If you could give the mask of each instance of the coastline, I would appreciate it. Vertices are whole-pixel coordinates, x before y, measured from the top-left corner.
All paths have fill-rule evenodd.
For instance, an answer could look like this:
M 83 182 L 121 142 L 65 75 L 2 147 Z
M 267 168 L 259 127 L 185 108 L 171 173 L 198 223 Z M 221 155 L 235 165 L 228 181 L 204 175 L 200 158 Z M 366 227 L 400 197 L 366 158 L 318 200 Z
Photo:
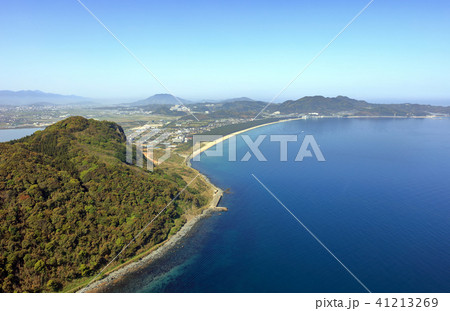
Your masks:
M 205 151 L 224 141 L 228 140 L 230 138 L 241 134 L 254 129 L 262 127 L 279 123 L 288 122 L 290 121 L 301 120 L 301 118 L 294 118 L 290 119 L 284 119 L 272 122 L 262 124 L 258 125 L 242 130 L 228 134 L 222 137 L 211 142 L 207 142 L 205 145 L 194 151 L 191 154 L 186 160 L 186 164 L 190 165 L 190 160 L 196 157 Z
M 52 124 L 45 124 L 47 125 L 31 126 L 32 125 L 28 126 L 27 125 L 15 127 L 0 127 L 0 130 L 10 130 L 27 129 L 40 129 L 40 128 L 44 129 Z
M 258 125 L 242 130 L 228 134 L 216 140 L 211 142 L 207 142 L 205 145 L 194 151 L 185 159 L 187 165 L 190 166 L 190 161 L 199 155 L 203 152 L 228 139 L 254 129 L 269 125 L 285 122 L 293 121 L 298 120 L 305 120 L 302 118 L 290 118 L 262 124 Z M 407 116 L 409 117 L 401 116 L 349 116 L 344 119 L 377 119 L 379 118 L 384 119 L 384 118 L 388 119 L 392 118 L 397 119 L 435 119 L 446 118 L 448 117 L 416 116 Z M 339 117 L 331 116 L 323 116 L 316 119 L 334 119 Z
M 103 276 L 91 284 L 83 287 L 79 286 L 75 290 L 77 293 L 96 292 L 107 289 L 108 287 L 127 275 L 148 265 L 153 261 L 159 258 L 165 254 L 193 228 L 202 218 L 210 216 L 214 212 L 226 211 L 227 209 L 218 205 L 223 194 L 223 191 L 212 183 L 205 175 L 194 169 L 215 191 L 213 197 L 208 206 L 203 209 L 202 213 L 191 218 L 184 224 L 178 232 L 161 243 L 150 248 L 143 257 L 133 258 L 123 264 L 108 272 Z M 289 119 L 284 119 L 255 126 L 228 134 L 214 141 L 209 142 L 199 149 L 187 156 L 185 160 L 185 165 L 191 167 L 190 162 L 194 157 L 222 142 L 230 138 L 252 130 L 261 127 L 289 121 L 302 120 L 302 118 L 293 118 Z
M 148 254 L 141 258 L 129 259 L 132 261 L 114 269 L 92 283 L 88 285 L 76 290 L 77 293 L 92 293 L 99 292 L 103 290 L 107 290 L 108 286 L 116 282 L 128 274 L 148 265 L 153 261 L 161 257 L 168 251 L 190 231 L 202 218 L 210 216 L 213 212 L 227 211 L 226 207 L 220 207 L 219 204 L 223 194 L 223 190 L 214 185 L 205 175 L 196 170 L 199 175 L 214 189 L 214 193 L 209 205 L 203 210 L 201 214 L 195 216 L 187 221 L 178 232 L 152 249 L 148 250 Z M 185 160 L 185 164 L 190 167 L 190 161 L 191 159 L 219 143 L 224 141 L 232 137 L 254 129 L 269 125 L 296 120 L 300 120 L 300 118 L 285 119 L 258 125 L 226 135 L 214 141 L 207 144 L 189 155 Z
M 228 210 L 224 207 L 219 207 L 218 205 L 223 194 L 222 190 L 211 183 L 207 177 L 200 173 L 200 175 L 207 183 L 211 185 L 214 190 L 214 194 L 208 206 L 203 210 L 201 214 L 197 215 L 190 219 L 182 226 L 180 230 L 166 240 L 150 249 L 148 254 L 141 258 L 131 259 L 131 262 L 125 264 L 111 271 L 106 273 L 103 277 L 98 279 L 92 283 L 76 291 L 76 293 L 93 293 L 105 290 L 107 291 L 108 286 L 116 282 L 130 273 L 138 270 L 148 265 L 165 254 L 193 228 L 201 219 L 209 216 L 213 213 Z

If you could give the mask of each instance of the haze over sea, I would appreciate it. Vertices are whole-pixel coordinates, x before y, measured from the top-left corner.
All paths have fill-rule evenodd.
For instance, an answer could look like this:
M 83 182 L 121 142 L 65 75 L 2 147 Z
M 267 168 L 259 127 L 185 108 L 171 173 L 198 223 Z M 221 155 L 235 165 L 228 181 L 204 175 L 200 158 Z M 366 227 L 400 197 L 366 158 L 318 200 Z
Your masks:
M 205 219 L 174 250 L 147 268 L 119 283 L 113 290 L 147 292 L 365 292 L 364 288 L 319 244 L 300 225 L 250 174 L 257 176 L 334 254 L 373 292 L 450 292 L 450 278 L 450 120 L 406 119 L 320 119 L 285 122 L 256 129 L 247 133 L 254 139 L 261 134 L 299 134 L 300 139 L 306 134 L 313 134 L 327 161 L 319 162 L 312 158 L 305 158 L 303 162 L 293 162 L 302 141 L 289 143 L 288 162 L 279 162 L 279 144 L 266 138 L 259 148 L 267 158 L 268 162 L 258 162 L 254 156 L 247 162 L 227 162 L 228 141 L 224 143 L 224 157 L 206 157 L 203 153 L 201 162 L 193 162 L 193 166 L 209 177 L 212 182 L 223 189 L 230 188 L 230 193 L 225 195 L 220 205 L 228 207 L 228 212 Z M 237 154 L 239 160 L 248 150 L 242 139 L 238 138 Z

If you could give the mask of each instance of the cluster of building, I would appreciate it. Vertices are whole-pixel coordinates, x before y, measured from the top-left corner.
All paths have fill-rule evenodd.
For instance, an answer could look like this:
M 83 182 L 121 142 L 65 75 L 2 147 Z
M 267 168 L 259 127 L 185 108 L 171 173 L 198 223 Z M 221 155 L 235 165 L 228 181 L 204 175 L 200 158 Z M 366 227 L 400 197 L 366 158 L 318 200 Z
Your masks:
M 229 119 L 224 119 L 211 121 L 199 126 L 191 126 L 195 122 L 191 120 L 178 121 L 178 122 L 169 127 L 170 122 L 168 121 L 159 124 L 149 123 L 139 127 L 133 128 L 127 131 L 127 137 L 133 137 L 137 140 L 139 139 L 143 145 L 153 143 L 164 134 L 164 141 L 159 141 L 158 144 L 163 146 L 166 148 L 173 148 L 182 143 L 192 140 L 193 135 L 194 135 L 206 132 L 218 127 L 245 122 L 249 120 L 232 118 Z
M 176 111 L 185 112 L 189 112 L 190 110 L 189 108 L 183 105 L 176 105 L 171 107 L 170 106 L 170 111 Z

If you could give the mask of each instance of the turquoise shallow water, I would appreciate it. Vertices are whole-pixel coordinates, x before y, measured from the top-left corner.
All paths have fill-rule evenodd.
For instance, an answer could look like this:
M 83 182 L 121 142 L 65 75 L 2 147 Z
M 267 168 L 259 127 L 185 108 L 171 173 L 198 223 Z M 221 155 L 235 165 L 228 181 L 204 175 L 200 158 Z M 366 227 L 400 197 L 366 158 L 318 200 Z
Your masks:
M 284 134 L 313 134 L 327 161 L 322 163 L 308 157 L 302 162 L 293 162 L 301 143 L 289 143 L 288 162 L 279 162 L 279 145 L 266 139 L 259 148 L 269 161 L 260 163 L 253 157 L 247 162 L 228 162 L 226 157 L 202 157 L 201 162 L 194 162 L 193 166 L 209 177 L 213 183 L 224 189 L 230 188 L 230 193 L 224 196 L 221 205 L 229 207 L 229 212 L 203 220 L 175 249 L 152 265 L 117 284 L 111 291 L 140 292 L 364 292 L 364 288 L 250 175 L 255 174 L 360 280 L 373 292 L 450 292 L 450 120 L 390 119 L 357 120 L 345 119 L 321 119 L 286 122 L 260 128 L 247 132 L 254 139 L 257 135 Z M 249 150 L 238 136 L 237 156 L 238 160 Z M 228 151 L 228 143 L 224 143 L 224 150 Z

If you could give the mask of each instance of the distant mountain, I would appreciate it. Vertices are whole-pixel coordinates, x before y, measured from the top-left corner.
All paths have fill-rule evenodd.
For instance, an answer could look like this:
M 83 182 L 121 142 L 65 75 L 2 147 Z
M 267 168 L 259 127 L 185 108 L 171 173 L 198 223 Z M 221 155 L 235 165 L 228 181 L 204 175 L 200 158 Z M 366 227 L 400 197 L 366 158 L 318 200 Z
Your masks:
M 212 99 L 204 99 L 195 101 L 194 103 L 199 104 L 210 104 L 225 103 L 241 101 L 254 101 L 253 99 L 246 97 L 240 97 L 236 98 L 231 98 L 222 100 Z
M 296 100 L 289 100 L 279 104 L 274 103 L 268 106 L 268 102 L 256 101 L 246 98 L 242 98 L 221 102 L 206 104 L 198 104 L 199 110 L 208 110 L 210 118 L 247 117 L 252 118 L 260 112 L 263 108 L 267 106 L 262 115 L 268 115 L 277 112 L 281 115 L 297 115 L 313 113 L 318 113 L 319 115 L 336 116 L 425 116 L 433 114 L 438 115 L 450 115 L 450 107 L 413 104 L 375 104 L 360 100 L 353 99 L 345 96 L 330 97 L 318 96 L 307 96 Z
M 137 106 L 158 105 L 180 105 L 180 102 L 185 105 L 192 104 L 192 102 L 188 100 L 177 97 L 176 98 L 173 96 L 169 94 L 156 94 L 152 96 L 145 99 L 130 103 L 128 105 L 133 106 Z
M 88 98 L 72 95 L 64 95 L 51 93 L 47 93 L 37 90 L 32 91 L 30 90 L 13 91 L 7 90 L 0 90 L 0 105 L 21 106 L 44 102 L 46 103 L 58 105 L 65 104 L 69 104 L 85 102 L 89 101 Z
M 237 98 L 232 98 L 219 101 L 217 102 L 220 103 L 225 103 L 242 102 L 254 102 L 254 100 L 250 98 L 246 97 L 239 97 Z
M 200 103 L 193 106 L 194 110 L 192 111 L 208 111 L 210 118 L 227 118 L 231 117 L 236 118 L 248 118 L 252 117 L 265 106 L 268 103 L 260 101 L 256 101 L 246 97 L 242 97 L 240 98 L 235 98 L 216 102 Z
M 365 101 L 352 99 L 344 96 L 331 97 L 315 96 L 307 96 L 294 101 L 289 100 L 277 105 L 272 105 L 268 107 L 267 112 L 273 112 L 278 111 L 283 114 L 294 114 L 318 113 L 322 115 L 337 115 L 374 116 L 424 116 L 432 114 L 450 114 L 450 107 L 413 104 L 378 104 L 368 103 Z
M 372 106 L 365 101 L 352 99 L 344 96 L 333 97 L 313 96 L 307 96 L 294 101 L 290 100 L 286 101 L 278 105 L 273 105 L 269 106 L 270 110 L 272 111 L 276 110 L 286 114 L 291 113 L 305 113 L 318 112 L 324 114 L 329 114 L 339 112 L 346 112 L 364 109 L 370 109 Z

